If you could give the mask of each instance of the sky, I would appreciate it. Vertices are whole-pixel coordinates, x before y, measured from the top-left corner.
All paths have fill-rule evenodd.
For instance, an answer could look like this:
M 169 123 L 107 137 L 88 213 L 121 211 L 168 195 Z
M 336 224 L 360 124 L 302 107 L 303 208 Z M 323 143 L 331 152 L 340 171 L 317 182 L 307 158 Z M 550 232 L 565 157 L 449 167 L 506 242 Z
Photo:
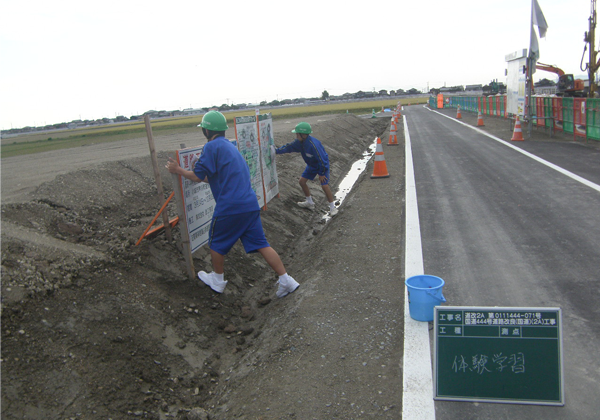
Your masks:
M 435 87 L 488 83 L 493 79 L 506 83 L 506 55 L 529 47 L 531 16 L 531 0 L 386 0 L 357 2 L 332 0 L 290 2 L 279 0 L 243 1 L 171 0 L 105 0 L 98 2 L 62 0 L 0 0 L 0 129 L 7 129 L 99 118 L 138 115 L 150 110 L 171 110 L 320 96 L 325 89 L 331 96 L 360 91 L 410 89 L 426 90 Z M 549 26 L 545 39 L 539 39 L 540 62 L 558 66 L 568 73 L 584 75 L 580 68 L 591 5 L 591 0 L 537 0 Z M 557 80 L 555 74 L 537 71 L 533 78 Z

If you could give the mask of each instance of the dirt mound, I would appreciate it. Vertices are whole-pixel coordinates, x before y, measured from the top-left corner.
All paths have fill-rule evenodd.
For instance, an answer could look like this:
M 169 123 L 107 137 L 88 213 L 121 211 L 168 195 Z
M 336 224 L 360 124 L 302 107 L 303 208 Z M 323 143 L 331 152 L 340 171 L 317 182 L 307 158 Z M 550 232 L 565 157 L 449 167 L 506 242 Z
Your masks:
M 275 348 L 281 337 L 270 334 L 269 328 L 285 308 L 285 299 L 274 298 L 276 277 L 260 257 L 246 255 L 239 243 L 226 258 L 226 275 L 230 283 L 222 296 L 196 282 L 186 280 L 184 262 L 178 247 L 178 229 L 174 230 L 175 242 L 168 242 L 163 235 L 143 241 L 139 247 L 135 243 L 160 206 L 148 157 L 109 162 L 59 176 L 36 189 L 32 201 L 2 205 L 2 418 L 60 419 L 69 418 L 201 418 L 211 411 L 211 403 L 230 379 L 231 370 L 251 348 L 259 354 Z M 301 269 L 300 260 L 305 248 L 318 246 L 320 232 L 326 227 L 319 212 L 309 212 L 294 205 L 302 198 L 297 181 L 305 165 L 298 154 L 280 155 L 277 162 L 281 197 L 272 201 L 263 215 L 263 224 L 270 243 L 279 252 L 286 265 Z M 353 163 L 389 125 L 389 119 L 364 119 L 344 114 L 328 121 L 312 121 L 315 136 L 324 143 L 332 164 L 332 180 L 334 189 Z M 278 146 L 291 140 L 292 122 L 275 122 L 275 141 Z M 196 270 L 211 269 L 209 251 L 204 247 L 193 256 Z M 315 182 L 311 188 L 323 212 L 327 207 L 321 190 Z M 171 176 L 163 169 L 163 182 L 167 195 L 172 189 Z M 168 152 L 158 153 L 159 162 L 165 162 Z M 168 210 L 175 216 L 174 204 Z

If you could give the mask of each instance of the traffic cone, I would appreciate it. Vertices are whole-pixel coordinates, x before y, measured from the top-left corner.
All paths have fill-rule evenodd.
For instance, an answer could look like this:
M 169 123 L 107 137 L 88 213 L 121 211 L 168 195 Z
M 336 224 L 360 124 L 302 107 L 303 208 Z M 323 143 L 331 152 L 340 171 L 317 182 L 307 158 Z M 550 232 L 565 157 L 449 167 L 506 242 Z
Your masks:
M 462 119 L 462 116 L 460 110 L 460 105 L 458 105 L 457 108 L 457 114 L 456 118 L 458 119 Z
M 389 175 L 386 164 L 382 146 L 381 139 L 377 136 L 377 142 L 374 163 L 373 173 L 370 178 L 384 178 L 389 177 Z
M 377 118 L 375 114 L 374 108 L 372 111 L 372 117 L 370 118 Z
M 397 134 L 397 127 L 394 121 L 392 120 L 389 137 L 389 140 L 388 145 L 398 145 Z
M 521 124 L 518 116 L 517 116 L 514 130 L 513 135 L 511 139 L 511 141 L 524 141 L 523 135 L 522 133 Z
M 383 113 L 384 111 L 385 113 L 384 108 L 382 105 L 381 112 Z
M 481 111 L 478 111 L 478 115 L 477 126 L 484 126 L 483 118 L 482 117 Z

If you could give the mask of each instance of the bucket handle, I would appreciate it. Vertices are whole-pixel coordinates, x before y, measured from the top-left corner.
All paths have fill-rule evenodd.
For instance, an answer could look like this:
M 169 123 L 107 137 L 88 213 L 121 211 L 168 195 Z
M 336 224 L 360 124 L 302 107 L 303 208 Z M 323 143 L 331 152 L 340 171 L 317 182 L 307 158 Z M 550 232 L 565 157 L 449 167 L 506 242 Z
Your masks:
M 446 298 L 445 298 L 442 293 L 441 297 L 439 297 L 435 295 L 431 292 L 427 290 L 425 290 L 425 293 L 429 295 L 431 297 L 437 300 L 442 303 L 446 302 Z

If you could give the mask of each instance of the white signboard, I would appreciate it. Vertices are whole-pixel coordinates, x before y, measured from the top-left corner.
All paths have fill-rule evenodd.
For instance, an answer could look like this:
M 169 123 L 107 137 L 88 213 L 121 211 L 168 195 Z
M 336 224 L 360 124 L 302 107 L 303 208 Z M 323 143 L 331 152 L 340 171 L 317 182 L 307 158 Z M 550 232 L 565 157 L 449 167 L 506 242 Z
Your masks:
M 527 49 L 507 55 L 505 58 L 508 64 L 507 79 L 507 111 L 509 114 L 516 115 L 523 117 L 525 110 L 526 88 L 526 72 L 523 70 L 527 63 Z
M 236 137 L 237 137 L 238 149 L 246 161 L 250 171 L 251 181 L 252 187 L 257 197 L 260 208 L 264 207 L 266 203 L 264 195 L 263 183 L 260 162 L 260 149 L 256 116 L 235 117 Z
M 182 189 L 185 217 L 190 239 L 190 247 L 192 253 L 208 242 L 210 226 L 216 203 L 213 196 L 209 184 L 204 182 L 194 182 L 179 176 Z M 193 170 L 202 152 L 203 146 L 179 150 L 177 152 L 177 159 L 181 167 L 186 170 Z
M 277 173 L 275 160 L 271 153 L 271 148 L 274 144 L 272 117 L 270 113 L 268 114 L 259 115 L 259 124 L 261 159 L 264 190 L 267 203 L 279 194 Z

